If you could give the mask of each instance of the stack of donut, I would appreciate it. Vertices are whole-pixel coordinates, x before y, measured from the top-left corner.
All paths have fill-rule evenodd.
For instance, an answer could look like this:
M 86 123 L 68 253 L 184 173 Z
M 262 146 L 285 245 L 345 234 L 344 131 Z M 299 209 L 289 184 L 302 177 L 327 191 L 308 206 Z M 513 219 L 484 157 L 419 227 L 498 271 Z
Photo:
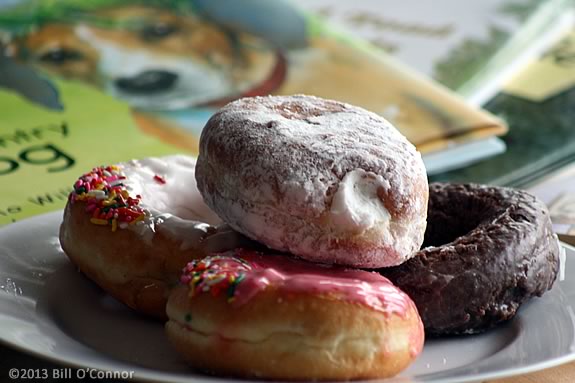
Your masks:
M 407 367 L 423 349 L 424 330 L 430 335 L 478 332 L 514 315 L 521 302 L 550 288 L 558 271 L 558 249 L 544 205 L 524 192 L 478 186 L 428 185 L 420 153 L 382 117 L 353 106 L 308 96 L 243 98 L 224 107 L 211 118 L 202 132 L 198 162 L 183 156 L 145 160 L 94 169 L 77 180 L 65 211 L 60 237 L 65 252 L 80 270 L 115 297 L 138 311 L 162 318 L 167 313 L 166 331 L 173 345 L 197 369 L 228 375 L 293 380 L 339 380 L 391 377 Z

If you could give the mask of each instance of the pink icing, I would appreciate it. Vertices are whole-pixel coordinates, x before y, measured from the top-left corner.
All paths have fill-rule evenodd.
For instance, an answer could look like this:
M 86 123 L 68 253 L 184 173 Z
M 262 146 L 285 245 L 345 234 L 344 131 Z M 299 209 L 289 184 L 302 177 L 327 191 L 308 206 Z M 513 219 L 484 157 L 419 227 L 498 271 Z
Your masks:
M 233 306 L 243 306 L 259 293 L 269 287 L 277 288 L 284 295 L 303 294 L 319 294 L 346 301 L 362 304 L 373 309 L 390 314 L 394 313 L 403 316 L 413 304 L 409 297 L 384 277 L 377 273 L 331 266 L 314 264 L 280 255 L 263 254 L 242 249 L 238 249 L 190 263 L 184 270 L 182 282 L 190 285 L 192 296 L 202 293 L 210 292 L 214 295 L 224 292 Z

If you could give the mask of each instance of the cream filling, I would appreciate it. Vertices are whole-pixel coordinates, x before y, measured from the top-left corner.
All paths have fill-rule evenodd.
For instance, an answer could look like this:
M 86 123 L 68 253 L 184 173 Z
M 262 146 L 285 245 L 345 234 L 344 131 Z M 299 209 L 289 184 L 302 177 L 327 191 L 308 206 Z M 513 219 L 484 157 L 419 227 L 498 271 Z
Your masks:
M 352 232 L 358 234 L 378 226 L 383 226 L 388 228 L 391 216 L 385 207 L 381 199 L 378 195 L 378 191 L 382 188 L 386 190 L 390 188 L 390 183 L 380 175 L 360 169 L 356 169 L 347 173 L 340 183 L 332 201 L 331 207 L 329 211 L 329 216 L 333 227 L 336 232 Z

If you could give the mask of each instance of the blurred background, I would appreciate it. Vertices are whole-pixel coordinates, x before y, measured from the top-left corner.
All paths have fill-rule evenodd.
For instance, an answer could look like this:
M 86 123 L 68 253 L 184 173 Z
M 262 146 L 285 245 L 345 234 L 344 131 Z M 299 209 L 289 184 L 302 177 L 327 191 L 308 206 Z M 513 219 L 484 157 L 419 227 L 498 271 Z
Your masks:
M 527 188 L 548 203 L 557 232 L 575 236 L 575 16 L 573 0 L 433 0 L 364 0 L 360 1 L 332 0 L 0 0 L 0 227 L 34 215 L 63 208 L 73 181 L 90 167 L 136 158 L 180 152 L 197 154 L 199 136 L 206 121 L 221 106 L 238 97 L 302 93 L 350 102 L 384 116 L 414 143 L 423 155 L 430 181 L 473 182 Z M 50 363 L 1 347 L 0 365 L 7 368 L 50 367 Z
M 306 93 L 356 104 L 386 117 L 421 150 L 431 181 L 478 182 L 529 188 L 573 161 L 575 154 L 574 106 L 575 60 L 574 4 L 572 0 L 491 0 L 464 3 L 456 0 L 418 1 L 367 0 L 359 2 L 315 0 L 156 0 L 152 1 L 130 0 L 4 0 L 0 2 L 0 176 L 4 201 L 0 208 L 0 224 L 62 207 L 68 186 L 80 170 L 99 164 L 180 151 L 196 154 L 201 129 L 214 111 L 231 100 L 247 96 Z

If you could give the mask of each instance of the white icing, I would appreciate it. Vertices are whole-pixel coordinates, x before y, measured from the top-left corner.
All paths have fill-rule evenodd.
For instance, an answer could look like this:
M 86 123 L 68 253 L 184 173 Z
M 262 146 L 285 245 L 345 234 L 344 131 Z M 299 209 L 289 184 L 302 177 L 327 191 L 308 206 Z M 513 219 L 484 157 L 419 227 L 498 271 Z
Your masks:
M 346 175 L 340 183 L 336 192 L 333 198 L 331 208 L 329 212 L 333 223 L 336 230 L 340 229 L 344 231 L 356 232 L 360 233 L 370 229 L 377 225 L 388 225 L 390 219 L 390 215 L 378 194 L 379 188 L 390 189 L 389 182 L 379 175 L 360 169 L 356 169 L 346 174 Z
M 192 220 L 204 222 L 211 224 L 216 224 L 221 222 L 217 215 L 206 206 L 201 195 L 197 189 L 195 177 L 195 158 L 181 155 L 176 155 L 160 158 L 148 158 L 140 160 L 134 160 L 121 165 L 121 170 L 126 177 L 124 183 L 132 195 L 142 195 L 142 207 L 166 214 L 170 214 L 186 220 Z M 164 179 L 164 184 L 153 179 L 156 175 Z
M 197 188 L 195 177 L 195 158 L 181 155 L 159 158 L 148 158 L 120 164 L 121 172 L 127 177 L 123 181 L 131 196 L 141 195 L 141 206 L 150 213 L 146 220 L 127 227 L 141 234 L 145 241 L 151 241 L 157 229 L 160 225 L 166 234 L 181 242 L 180 248 L 184 250 L 195 247 L 206 235 L 211 226 L 222 222 L 215 213 L 208 208 Z M 155 176 L 161 177 L 166 183 L 155 180 Z
M 164 214 L 156 217 L 156 225 L 161 224 L 167 233 L 173 238 L 181 241 L 180 249 L 185 250 L 195 248 L 197 248 L 200 242 L 205 239 L 211 228 L 214 231 L 214 227 L 206 223 L 185 219 L 169 214 Z

